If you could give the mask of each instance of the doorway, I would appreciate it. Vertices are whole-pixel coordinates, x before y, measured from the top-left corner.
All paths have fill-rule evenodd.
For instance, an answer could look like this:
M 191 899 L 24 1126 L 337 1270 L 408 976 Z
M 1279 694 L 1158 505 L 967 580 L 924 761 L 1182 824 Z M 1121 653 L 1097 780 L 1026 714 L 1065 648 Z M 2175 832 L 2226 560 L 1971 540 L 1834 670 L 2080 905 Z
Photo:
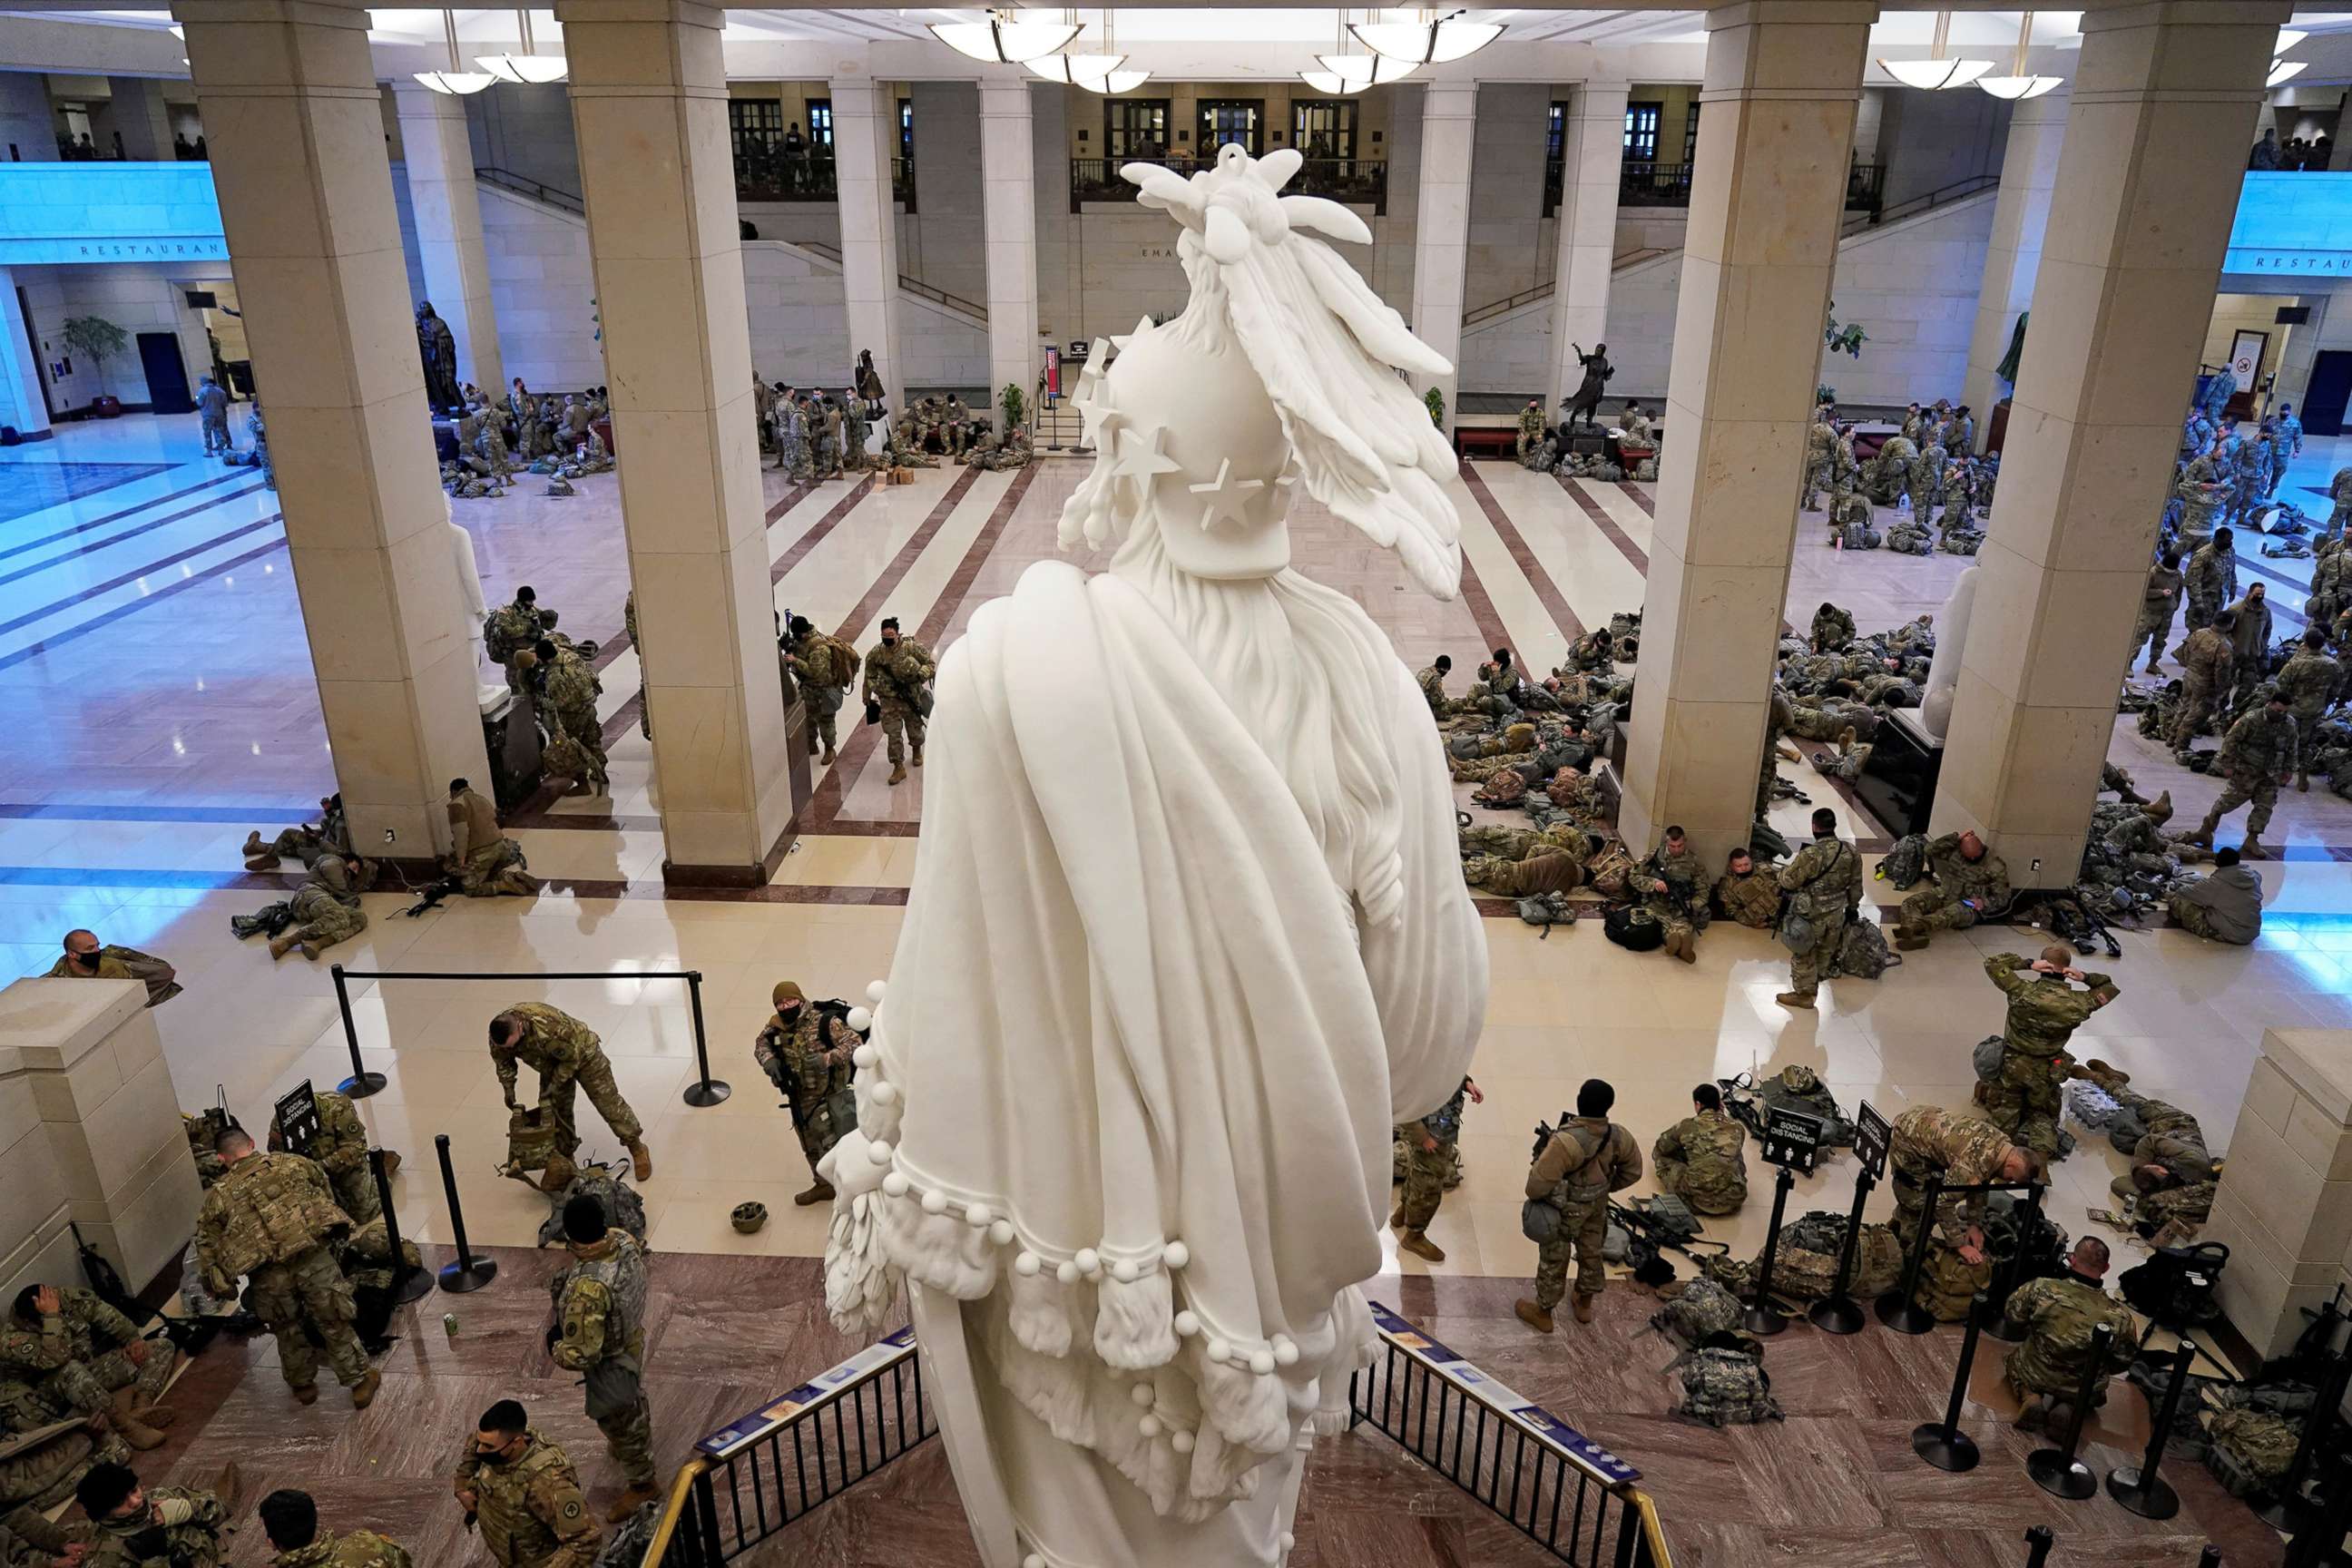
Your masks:
M 1198 104 L 1198 158 L 1213 161 L 1219 148 L 1229 142 L 1239 143 L 1251 157 L 1260 156 L 1264 100 L 1202 100 Z
M 2336 436 L 2343 433 L 2347 403 L 2352 401 L 2352 351 L 2318 351 L 2306 384 L 2302 412 L 2305 430 L 2308 436 Z
M 148 388 L 150 411 L 161 415 L 176 415 L 193 411 L 194 405 L 178 337 L 175 333 L 156 331 L 137 333 L 137 347 Z
M 24 333 L 26 348 L 35 367 L 35 376 L 43 402 L 46 423 L 55 424 L 57 410 L 51 395 L 49 367 L 42 353 L 32 327 L 33 314 L 24 287 L 18 286 L 16 289 L 19 324 Z

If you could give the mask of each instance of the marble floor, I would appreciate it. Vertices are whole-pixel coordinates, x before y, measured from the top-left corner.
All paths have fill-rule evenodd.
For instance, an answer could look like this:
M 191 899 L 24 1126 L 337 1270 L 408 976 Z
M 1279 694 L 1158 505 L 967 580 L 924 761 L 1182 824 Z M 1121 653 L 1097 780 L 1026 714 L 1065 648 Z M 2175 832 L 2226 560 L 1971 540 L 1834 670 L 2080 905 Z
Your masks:
M 888 968 L 915 858 L 922 776 L 892 789 L 870 729 L 848 738 L 773 886 L 749 895 L 665 896 L 651 749 L 636 731 L 637 654 L 617 637 L 626 572 L 614 483 L 598 477 L 565 500 L 535 492 L 457 504 L 495 599 L 529 581 L 574 634 L 613 642 L 601 707 L 613 757 L 611 796 L 548 802 L 513 827 L 549 889 L 534 901 L 459 901 L 409 918 L 407 895 L 371 894 L 369 931 L 341 949 L 362 1059 L 391 1080 L 362 1110 L 379 1142 L 409 1153 L 398 1197 L 410 1233 L 437 1243 L 450 1232 L 430 1142 L 449 1134 L 467 1227 L 476 1244 L 528 1245 L 548 1205 L 496 1173 L 505 1121 L 482 1038 L 487 1019 L 511 1000 L 549 999 L 595 1026 L 647 1129 L 657 1171 L 645 1187 L 654 1245 L 668 1258 L 808 1258 L 823 1250 L 824 1217 L 790 1203 L 808 1177 L 751 1048 L 776 979 L 852 998 Z M 0 522 L 0 726 L 33 741 L 0 751 L 0 969 L 38 973 L 70 926 L 171 957 L 188 992 L 155 1014 L 184 1104 L 225 1095 L 247 1119 L 297 1080 L 339 1080 L 350 1065 L 330 975 L 233 940 L 227 919 L 282 895 L 292 878 L 244 872 L 236 850 L 247 829 L 294 822 L 333 784 L 275 501 L 246 471 L 205 464 L 194 419 L 138 417 L 62 428 L 56 442 L 0 452 L 0 462 L 153 468 L 96 490 L 53 474 L 0 493 L 62 498 Z M 1645 1146 L 1703 1079 L 1805 1063 L 1848 1102 L 1966 1104 L 1970 1046 L 2001 1018 L 1981 960 L 2038 946 L 2037 932 L 1999 927 L 1943 938 L 1877 983 L 1833 982 L 1815 1015 L 1776 1007 L 1786 962 L 1766 935 L 1718 925 L 1691 968 L 1612 947 L 1591 924 L 1538 935 L 1509 917 L 1487 920 L 1495 983 L 1475 1071 L 1487 1096 L 1465 1131 L 1466 1178 L 1432 1226 L 1446 1263 L 1395 1257 L 1402 1307 L 1490 1319 L 1474 1353 L 1517 1387 L 1576 1375 L 1568 1340 L 1535 1342 L 1507 1315 L 1533 1257 L 1516 1223 L 1530 1124 L 1558 1113 L 1587 1074 L 1609 1076 Z M 2121 997 L 2078 1037 L 2227 1135 L 2264 1027 L 2352 1026 L 2352 805 L 2288 794 L 2273 831 L 2265 933 L 2252 950 L 2223 949 L 2168 930 L 2122 934 Z M 1465 530 L 1464 592 L 1444 605 L 1413 592 L 1395 562 L 1312 506 L 1294 519 L 1299 565 L 1364 603 L 1412 668 L 1450 651 L 1460 680 L 1481 649 L 1508 642 L 1529 667 L 1549 667 L 1575 635 L 1641 603 L 1654 499 L 1649 487 L 1570 481 L 1480 462 L 1453 486 Z M 1049 460 L 1013 475 L 927 469 L 908 487 L 764 480 L 775 601 L 860 643 L 890 614 L 937 649 L 1052 544 L 1055 516 L 1082 470 Z M 2007 1469 L 1937 1492 L 1877 1449 L 1922 1415 L 1916 1388 L 1864 1411 L 1852 1379 L 1823 1374 L 1806 1419 L 1855 1415 L 1856 1438 L 1692 1432 L 1663 1422 L 1595 1432 L 1695 1487 L 1737 1473 L 1765 1484 L 1782 1447 L 1825 1488 L 1822 1515 L 1849 1546 L 1888 1508 L 1916 1509 L 1907 1548 L 1842 1562 L 1999 1564 L 1997 1500 L 2032 1523 L 2041 1496 Z M 1828 551 L 1811 519 L 1801 526 L 1787 613 L 1801 623 L 1824 596 L 1852 605 L 1865 629 L 1938 607 L 1965 561 Z M 1749 1515 L 1696 1493 L 1678 1524 L 1693 1562 L 1792 1561 L 1797 1490 Z M 1376 1549 L 1373 1522 L 1301 1537 L 1322 1562 L 1513 1561 L 1461 1535 L 1430 1505 L 1424 1552 Z M 2095 1143 L 2060 1166 L 2052 1204 L 2078 1234 L 2121 1161 Z M 712 1069 L 735 1093 L 713 1110 L 687 1107 L 696 1038 L 679 968 L 697 971 Z M 2142 744 L 2120 724 L 2114 756 L 2192 809 L 2212 788 Z M 2299 608 L 2308 566 L 2246 551 L 2282 611 Z M 1797 1207 L 1844 1207 L 1853 1167 L 1834 1161 L 1799 1185 Z M 1783 767 L 1862 838 L 1882 836 L 1806 766 Z M 1762 1201 L 1709 1235 L 1752 1249 L 1766 1223 Z M 736 1236 L 726 1210 L 752 1198 L 775 1216 L 756 1237 Z M 2323 489 L 2336 456 L 2313 450 L 2287 483 Z M 767 1392 L 792 1381 L 764 1352 L 739 1383 Z M 2105 1562 L 2187 1563 L 2143 1541 Z M 395 1352 L 431 1363 L 444 1347 L 429 1331 Z M 588 1115 L 589 1149 L 616 1155 L 617 1142 Z M 578 968 L 604 972 L 593 982 L 535 978 Z M 1801 832 L 1803 808 L 1783 804 L 1775 820 Z M 1360 1484 L 1395 1484 L 1393 1460 Z

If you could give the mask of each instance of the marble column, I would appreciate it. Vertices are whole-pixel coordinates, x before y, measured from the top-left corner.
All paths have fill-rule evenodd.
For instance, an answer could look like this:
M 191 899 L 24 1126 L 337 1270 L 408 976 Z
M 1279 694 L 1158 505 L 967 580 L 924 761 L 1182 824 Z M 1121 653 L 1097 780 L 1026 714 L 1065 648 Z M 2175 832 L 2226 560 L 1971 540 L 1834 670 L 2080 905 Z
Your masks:
M 565 0 L 560 4 L 619 465 L 618 473 L 649 710 L 661 716 L 652 740 L 670 882 L 752 887 L 765 881 L 764 859 L 788 827 L 792 804 L 753 410 L 747 306 L 734 191 L 719 10 L 674 0 Z
M 176 154 L 161 82 L 152 79 L 118 76 L 110 78 L 114 129 L 122 138 L 124 160 L 137 162 L 174 162 Z
M 2071 883 L 2115 725 L 2115 704 L 2178 446 L 2180 420 L 2202 346 L 2243 173 L 2243 154 L 2286 0 L 2170 0 L 2086 14 L 2052 210 L 2035 288 L 2036 307 L 2011 407 L 1996 507 L 1978 563 L 1978 584 L 1931 821 L 1937 832 L 1973 827 L 2000 848 L 2021 889 Z
M 39 378 L 40 374 L 20 308 L 12 270 L 0 267 L 0 423 L 13 426 L 27 439 L 47 438 L 52 433 Z
M 412 80 L 397 80 L 394 89 L 426 296 L 447 324 L 455 340 L 459 379 L 478 384 L 497 403 L 508 391 L 498 338 L 470 140 L 462 98 L 432 92 Z
M 2301 1310 L 2321 1307 L 2341 1284 L 2352 1284 L 2352 1032 L 2315 1028 L 2267 1029 L 2228 1142 L 2210 1145 L 2230 1163 L 2200 1240 L 2221 1242 L 2230 1247 L 2230 1261 L 2220 1280 L 2219 1298 L 2231 1322 L 2263 1358 L 2285 1354 L 2306 1324 Z M 2207 1125 L 2209 1142 L 2220 1129 Z
M 364 7 L 310 0 L 178 0 L 229 252 L 239 288 L 249 352 L 262 389 L 277 486 L 337 778 L 357 844 L 375 855 L 424 858 L 447 848 L 445 805 L 450 778 L 488 779 L 468 626 L 450 608 L 460 602 L 413 321 Z
M 1702 858 L 1714 865 L 1750 834 L 1778 637 L 1795 536 L 1801 463 L 1843 216 L 1851 142 L 1874 5 L 1866 0 L 1751 0 L 1710 10 L 1698 140 L 1666 405 L 1667 429 L 1649 560 L 1642 668 L 1630 731 L 1621 824 L 1627 842 L 1645 849 L 1670 823 L 1685 826 Z
M 1588 353 L 1605 339 L 1622 160 L 1623 123 L 1628 97 L 1627 84 L 1586 82 L 1576 87 L 1565 129 L 1563 185 L 1557 218 L 1558 248 L 1551 324 L 1553 368 L 1545 394 L 1547 411 L 1578 387 L 1583 375 L 1573 345 L 1581 344 Z
M 1423 113 L 1412 322 L 1415 334 L 1434 352 L 1458 364 L 1468 248 L 1469 204 L 1477 91 L 1475 82 L 1432 81 L 1422 89 Z M 1412 377 L 1417 394 L 1437 386 L 1445 401 L 1444 428 L 1450 433 L 1456 422 L 1458 374 L 1439 378 Z
M 1961 399 L 1974 412 L 1979 448 L 1990 430 L 1992 409 L 2009 387 L 1995 373 L 2008 351 L 2019 315 L 2030 309 L 2055 184 L 2072 94 L 2064 88 L 2016 104 L 2010 123 Z
M 990 402 L 1000 402 L 1005 385 L 1018 386 L 1025 402 L 1034 403 L 1039 360 L 1038 253 L 1030 83 L 1021 79 L 982 79 L 979 89 L 991 378 L 987 392 Z
M 877 81 L 864 78 L 835 78 L 828 83 L 834 112 L 835 161 L 845 300 L 853 367 L 858 353 L 868 352 L 895 411 L 909 401 L 901 351 L 897 222 L 892 195 L 891 163 L 899 143 L 895 94 Z M 992 253 L 995 232 L 992 221 L 988 231 Z

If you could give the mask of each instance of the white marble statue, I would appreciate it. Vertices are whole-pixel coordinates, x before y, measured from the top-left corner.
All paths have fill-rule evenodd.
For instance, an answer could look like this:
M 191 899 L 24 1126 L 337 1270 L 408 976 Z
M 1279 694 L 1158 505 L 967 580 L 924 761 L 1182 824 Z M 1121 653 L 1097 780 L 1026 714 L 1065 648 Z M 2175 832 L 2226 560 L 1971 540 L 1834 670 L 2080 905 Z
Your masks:
M 1945 738 L 1954 701 L 1980 570 L 1973 563 L 1955 582 L 1938 618 L 1939 632 L 1920 701 L 1921 727 L 1938 740 Z
M 861 1125 L 824 1162 L 838 1194 L 827 1260 L 828 1307 L 845 1330 L 880 1327 L 904 1279 L 932 1399 L 982 1560 L 992 1568 L 1275 1568 L 1288 1551 L 1304 1447 L 1345 1425 L 1347 1382 L 1375 1344 L 1359 1286 L 1381 1268 L 1392 1127 L 1446 1100 L 1465 1073 L 1486 998 L 1485 939 L 1460 878 L 1448 774 L 1413 679 L 1352 598 L 1290 572 L 1286 509 L 1301 490 L 1398 554 L 1423 588 L 1450 597 L 1460 569 L 1451 452 L 1397 368 L 1440 375 L 1449 368 L 1313 233 L 1368 243 L 1363 223 L 1332 202 L 1277 195 L 1300 161 L 1290 150 L 1255 162 L 1233 146 L 1190 181 L 1150 165 L 1122 172 L 1176 220 L 1192 301 L 1181 318 L 1132 333 L 1084 405 L 1097 462 L 1062 514 L 1063 542 L 1119 545 L 1107 573 L 1042 562 L 976 615 L 939 670 L 919 856 L 907 918 L 857 1082 Z
M 445 493 L 445 525 L 455 562 L 459 592 L 457 608 L 465 620 L 465 634 L 471 648 L 471 668 L 477 677 L 478 708 L 486 717 L 509 699 L 505 684 L 483 684 L 479 678 L 485 663 L 485 625 L 488 610 L 473 542 L 466 530 L 456 522 Z

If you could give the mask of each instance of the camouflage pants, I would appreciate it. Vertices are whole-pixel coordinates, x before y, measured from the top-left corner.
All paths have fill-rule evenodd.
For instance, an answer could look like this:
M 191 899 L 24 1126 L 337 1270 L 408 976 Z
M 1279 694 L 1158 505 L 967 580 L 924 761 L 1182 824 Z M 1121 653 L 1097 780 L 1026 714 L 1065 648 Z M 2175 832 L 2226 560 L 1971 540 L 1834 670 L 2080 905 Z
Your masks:
M 2188 676 L 2183 678 L 2183 686 L 2169 742 L 2176 752 L 2187 751 L 2194 738 L 2203 730 L 2212 715 L 2216 695 L 2210 683 L 2198 677 Z
M 565 734 L 579 743 L 590 761 L 590 775 L 586 781 L 602 791 L 608 783 L 607 758 L 600 721 L 592 704 L 583 704 L 556 710 L 556 717 Z
M 212 456 L 217 451 L 234 451 L 234 444 L 225 418 L 205 417 L 201 422 L 206 457 Z
M 1681 1197 L 1696 1215 L 1717 1216 L 1737 1214 L 1748 1196 L 1744 1173 L 1727 1162 L 1700 1167 L 1696 1176 L 1688 1161 L 1662 1159 L 1654 1163 L 1654 1174 L 1661 1191 Z
M 919 752 L 924 744 L 925 731 L 923 718 L 908 705 L 886 701 L 881 706 L 880 724 L 886 739 L 887 759 L 895 766 L 902 766 L 906 761 L 906 747 L 908 743 Z
M 2187 631 L 2193 631 L 2211 624 L 2223 605 L 2220 596 L 2204 595 L 2192 591 L 2187 595 L 2184 605 L 2184 621 Z
M 2059 1154 L 2058 1120 L 2062 1108 L 2062 1077 L 2057 1064 L 2050 1058 L 2011 1050 L 2004 1052 L 1999 1079 L 1984 1085 L 1984 1104 L 1990 1121 L 2020 1144 L 2049 1158 Z
M 1474 856 L 1464 863 L 1464 875 L 1466 884 L 1502 897 L 1523 898 L 1542 890 L 1539 883 L 1549 885 L 1551 872 L 1561 868 L 1538 862 L 1560 862 L 1570 858 L 1562 854 L 1531 856 L 1527 860 L 1514 860 L 1499 856 Z
M 1947 894 L 1941 889 L 1931 886 L 1912 893 L 1902 901 L 1900 911 L 1902 922 L 1932 931 L 1969 929 L 1978 922 L 1979 913 L 1959 899 Z
M 139 1405 L 151 1405 L 161 1399 L 175 1364 L 175 1354 L 168 1341 L 150 1342 L 145 1365 L 135 1365 L 121 1349 L 84 1360 L 68 1361 L 41 1379 L 33 1396 L 53 1420 L 102 1414 L 111 1409 L 115 1393 L 136 1386 Z
M 1822 968 L 1835 956 L 1843 939 L 1843 919 L 1819 921 L 1819 933 L 1811 945 L 1801 952 L 1791 952 L 1790 992 L 1811 998 L 1817 994 Z
M 2320 531 L 2319 538 L 2326 539 L 2336 538 L 2342 535 L 2348 521 L 2352 521 L 2352 499 L 2335 501 L 2329 516 Z
M 819 1163 L 839 1140 L 841 1134 L 831 1130 L 830 1121 L 821 1121 L 814 1112 L 822 1106 L 821 1100 L 818 1107 L 809 1109 L 803 1112 L 806 1119 L 796 1126 L 795 1132 L 813 1175 L 822 1180 L 817 1169 Z
M 1979 1265 L 1969 1266 L 1940 1234 L 1929 1236 L 1914 1298 L 1915 1302 L 1930 1312 L 1938 1321 L 1957 1321 L 1968 1315 L 1974 1295 L 1990 1285 L 1994 1268 L 1990 1256 Z M 1893 1184 L 1896 1207 L 1893 1226 L 1904 1247 L 1906 1265 L 1909 1247 L 1916 1242 L 1924 1210 L 1924 1187 L 1899 1179 Z
M 1471 760 L 1448 759 L 1453 778 L 1458 782 L 1484 783 L 1517 767 L 1528 760 L 1529 752 L 1494 753 Z
M 1595 1297 L 1605 1289 L 1606 1281 L 1602 1248 L 1606 1234 L 1607 1205 L 1596 1202 L 1585 1209 L 1565 1209 L 1558 1239 L 1539 1246 L 1535 1282 L 1535 1298 L 1538 1305 L 1548 1312 L 1558 1305 L 1567 1291 L 1567 1272 L 1572 1256 L 1576 1266 L 1575 1291 L 1580 1297 Z
M 520 843 L 510 838 L 502 838 L 471 852 L 458 870 L 461 890 L 467 897 L 527 896 L 536 891 L 537 882 L 523 867 Z
M 2234 772 L 2228 775 L 2222 793 L 2210 809 L 2210 815 L 2218 819 L 2250 801 L 2253 805 L 2245 822 L 2248 836 L 2257 836 L 2268 826 L 2276 801 L 2278 783 L 2273 774 Z
M 649 1405 L 638 1383 L 634 1403 L 625 1403 L 599 1414 L 594 1384 L 591 1385 L 588 1412 L 604 1436 L 609 1450 L 630 1487 L 653 1488 L 657 1479 L 651 1453 L 652 1427 Z M 618 1383 L 608 1372 L 598 1375 Z
M 2065 1364 L 2063 1352 L 2036 1334 L 2007 1352 L 2001 1379 L 2012 1395 L 2023 1401 L 2047 1395 L 2071 1404 L 2081 1386 L 2082 1366 Z M 2104 1404 L 2107 1377 L 2100 1373 L 2093 1382 L 2093 1405 Z M 2086 1360 L 2087 1351 L 2075 1353 Z
M 1912 464 L 1906 478 L 1906 490 L 1911 500 L 1913 515 L 1923 523 L 1929 520 L 1936 489 L 1935 475 L 1929 465 L 1923 460 Z
M 323 890 L 307 889 L 298 891 L 291 900 L 294 921 L 288 932 L 299 942 L 321 948 L 331 946 L 357 936 L 368 924 L 365 910 L 348 905 Z
M 2207 1180 L 2166 1189 L 2141 1196 L 2137 1213 L 2137 1218 L 2161 1226 L 2177 1221 L 2184 1225 L 2202 1225 L 2210 1216 L 2217 1185 L 2217 1182 Z
M 2172 924 L 2195 935 L 2212 941 L 2232 940 L 2219 937 L 2209 910 L 2177 893 L 2168 900 L 2167 909 Z
M 347 1387 L 358 1383 L 367 1372 L 365 1356 L 351 1324 L 355 1312 L 352 1288 L 325 1247 L 316 1247 L 288 1263 L 263 1266 L 250 1276 L 249 1297 L 252 1309 L 277 1339 L 282 1379 L 293 1389 L 316 1385 L 318 1359 L 310 1338 L 312 1331 L 324 1342 L 327 1358 L 339 1382 Z
M 1406 1132 L 1407 1163 L 1400 1207 L 1402 1228 L 1423 1231 L 1441 1205 L 1445 1183 L 1454 1167 L 1454 1147 L 1443 1142 L 1434 1152 L 1423 1149 L 1417 1137 Z
M 363 1226 L 377 1218 L 381 1213 L 381 1203 L 371 1163 L 363 1160 L 358 1170 L 330 1173 L 330 1178 L 339 1207 L 352 1218 L 355 1226 Z
M 642 1123 L 617 1089 L 608 1059 L 599 1047 L 582 1063 L 576 1076 L 542 1088 L 541 1108 L 552 1113 L 556 1128 L 555 1151 L 569 1158 L 576 1154 L 581 1142 L 576 1123 L 576 1090 L 584 1089 L 589 1100 L 614 1134 L 627 1144 L 642 1141 Z
M 842 703 L 842 688 L 811 689 L 807 694 L 807 708 L 812 742 L 821 744 L 825 752 L 837 751 L 837 715 Z
M 780 465 L 788 468 L 788 479 L 798 486 L 814 483 L 815 476 L 811 454 L 806 442 L 794 444 L 788 455 L 780 456 Z
M 1817 510 L 1817 504 L 1822 490 L 1832 486 L 1834 479 L 1834 461 L 1831 457 L 1823 456 L 1808 460 L 1801 509 L 1808 511 Z
M 2173 612 L 2169 607 L 2160 611 L 2150 607 L 2142 611 L 2136 624 L 2126 664 L 2137 662 L 2142 646 L 2147 647 L 2147 663 L 2151 668 L 2155 667 L 2163 649 L 2163 644 L 2171 626 Z

